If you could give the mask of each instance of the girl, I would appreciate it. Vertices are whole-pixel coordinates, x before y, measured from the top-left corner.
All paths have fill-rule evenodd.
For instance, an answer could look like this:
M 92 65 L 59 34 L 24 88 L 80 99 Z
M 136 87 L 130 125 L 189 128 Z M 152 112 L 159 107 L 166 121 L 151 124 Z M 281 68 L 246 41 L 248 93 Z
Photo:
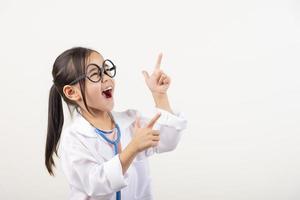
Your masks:
M 76 47 L 63 52 L 55 61 L 52 72 L 53 82 L 50 92 L 49 101 L 48 124 L 45 157 L 45 164 L 49 174 L 54 175 L 53 170 L 54 163 L 53 154 L 59 155 L 63 171 L 70 185 L 69 199 L 74 200 L 125 200 L 146 200 L 153 199 L 151 188 L 151 180 L 149 173 L 148 157 L 153 154 L 174 150 L 177 145 L 181 135 L 181 131 L 186 128 L 186 121 L 181 114 L 173 111 L 170 106 L 167 95 L 167 91 L 170 84 L 170 79 L 160 68 L 162 54 L 159 55 L 154 72 L 150 75 L 145 71 L 143 71 L 146 83 L 152 93 L 156 107 L 149 112 L 140 113 L 135 110 L 127 110 L 123 112 L 113 112 L 114 98 L 116 67 L 112 61 L 104 58 L 101 54 L 94 50 L 80 47 Z M 72 123 L 63 131 L 58 153 L 58 144 L 61 135 L 64 119 L 61 96 L 67 104 L 70 112 L 72 108 L 76 110 L 75 114 L 72 118 Z

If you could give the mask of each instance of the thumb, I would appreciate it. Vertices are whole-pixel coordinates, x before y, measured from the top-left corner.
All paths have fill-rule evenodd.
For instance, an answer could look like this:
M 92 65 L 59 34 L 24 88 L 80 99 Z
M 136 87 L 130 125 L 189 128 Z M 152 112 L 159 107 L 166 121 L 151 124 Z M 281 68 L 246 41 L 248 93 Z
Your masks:
M 147 80 L 149 79 L 149 75 L 148 72 L 143 70 L 142 72 L 146 81 Z

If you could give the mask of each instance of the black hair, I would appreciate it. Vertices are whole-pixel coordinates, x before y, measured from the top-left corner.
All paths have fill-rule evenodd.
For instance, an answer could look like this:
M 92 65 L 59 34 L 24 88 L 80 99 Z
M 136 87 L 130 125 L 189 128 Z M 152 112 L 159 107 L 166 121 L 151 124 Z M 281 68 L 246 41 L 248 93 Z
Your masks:
M 45 154 L 45 164 L 48 171 L 50 175 L 54 175 L 53 171 L 53 167 L 55 167 L 55 163 L 53 159 L 53 152 L 58 156 L 57 151 L 60 138 L 64 121 L 64 116 L 63 112 L 62 99 L 66 102 L 69 110 L 71 114 L 70 106 L 74 106 L 78 112 L 78 105 L 73 101 L 69 99 L 64 95 L 63 88 L 64 86 L 69 84 L 79 76 L 84 74 L 87 60 L 92 52 L 98 53 L 97 51 L 87 48 L 79 47 L 75 47 L 65 51 L 57 57 L 53 65 L 52 73 L 53 79 L 53 84 L 50 90 L 49 98 L 48 113 L 48 122 L 46 143 Z M 79 80 L 79 83 L 81 92 L 84 105 L 88 112 L 90 111 L 88 107 L 86 102 L 85 91 L 85 79 Z

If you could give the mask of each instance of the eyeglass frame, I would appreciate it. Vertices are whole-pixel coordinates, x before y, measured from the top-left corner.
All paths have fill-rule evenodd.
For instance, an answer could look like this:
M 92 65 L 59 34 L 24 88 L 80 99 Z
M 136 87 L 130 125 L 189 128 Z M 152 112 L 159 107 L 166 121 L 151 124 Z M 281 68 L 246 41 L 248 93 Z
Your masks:
M 90 79 L 88 75 L 87 76 L 86 72 L 78 77 L 70 83 L 67 85 L 73 85 L 80 81 L 81 80 L 85 78 L 87 78 L 92 82 L 96 83 L 102 80 L 104 76 L 102 75 L 104 74 L 110 77 L 110 78 L 114 78 L 116 74 L 116 67 L 114 63 L 109 59 L 105 59 L 102 64 L 102 67 L 101 67 L 94 63 L 89 64 L 86 68 L 87 68 L 92 65 L 93 65 L 98 68 L 98 69 L 100 72 L 100 79 L 98 81 L 94 81 Z M 112 76 L 108 74 L 104 67 L 105 62 L 109 62 L 111 63 L 113 67 L 110 69 L 114 69 L 115 71 L 114 75 Z

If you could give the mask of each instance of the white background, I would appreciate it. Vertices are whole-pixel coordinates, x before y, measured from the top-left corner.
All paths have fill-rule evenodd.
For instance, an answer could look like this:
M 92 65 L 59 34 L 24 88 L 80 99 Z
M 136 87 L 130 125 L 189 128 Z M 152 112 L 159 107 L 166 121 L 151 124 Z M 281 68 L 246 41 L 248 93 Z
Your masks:
M 51 71 L 54 60 L 62 51 L 75 46 L 83 46 L 95 49 L 114 61 L 118 67 L 115 110 L 149 107 L 154 106 L 151 96 L 144 82 L 141 70 L 145 69 L 151 71 L 160 50 L 164 53 L 162 68 L 173 78 L 169 93 L 172 107 L 185 113 L 189 123 L 179 146 L 174 152 L 158 155 L 150 159 L 155 197 L 159 200 L 203 199 L 208 200 L 293 200 L 300 199 L 300 86 L 300 1 L 253 0 L 245 1 L 232 0 L 190 1 L 160 1 L 156 0 L 146 1 L 31 1 L 0 0 L 0 10 L 1 123 L 0 146 L 0 199 L 25 199 L 38 200 L 67 199 L 68 185 L 60 169 L 59 162 L 55 178 L 49 176 L 44 165 L 44 154 L 47 120 L 48 96 L 52 81 Z

